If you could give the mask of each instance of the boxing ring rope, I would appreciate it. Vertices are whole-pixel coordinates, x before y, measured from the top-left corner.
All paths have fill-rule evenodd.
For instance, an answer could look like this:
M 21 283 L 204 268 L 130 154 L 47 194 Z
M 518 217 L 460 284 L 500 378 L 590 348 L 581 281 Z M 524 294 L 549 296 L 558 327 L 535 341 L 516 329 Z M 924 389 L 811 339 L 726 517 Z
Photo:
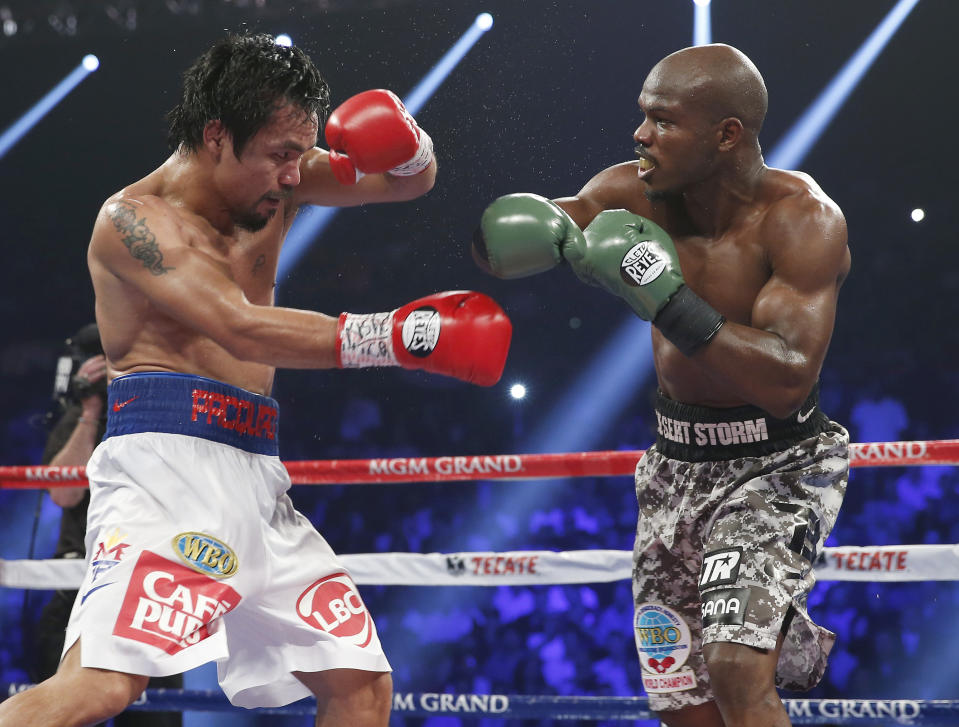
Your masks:
M 546 478 L 631 475 L 644 450 L 615 450 L 577 453 L 488 455 L 334 460 L 310 460 L 285 462 L 293 484 L 370 484 L 483 480 L 521 480 Z M 854 467 L 959 465 L 959 440 L 898 441 L 850 444 L 850 464 Z M 30 489 L 77 485 L 86 481 L 84 466 L 0 466 L 0 489 Z
M 599 549 L 567 552 L 542 551 L 343 554 L 340 558 L 360 585 L 544 585 L 617 581 L 631 578 L 631 552 Z M 642 450 L 564 454 L 300 461 L 285 463 L 295 484 L 343 484 L 541 479 L 545 478 L 631 475 Z M 399 716 L 426 717 L 442 715 L 475 718 L 583 720 L 655 720 L 644 697 L 421 693 L 395 692 L 392 711 Z M 944 545 L 848 546 L 825 548 L 814 567 L 819 580 L 886 582 L 959 579 L 959 544 Z M 783 699 L 793 724 L 862 724 L 943 725 L 959 723 L 959 700 L 927 700 Z M 851 467 L 959 465 L 959 439 L 851 444 Z M 86 563 L 75 560 L 0 560 L 0 587 L 49 589 L 78 587 L 82 579 Z M 238 711 L 219 690 L 175 690 L 150 688 L 130 709 L 155 711 Z M 83 467 L 38 467 L 0 466 L 0 489 L 30 489 L 81 485 L 86 482 Z M 314 715 L 316 702 L 311 697 L 280 708 L 254 710 L 258 713 Z M 8 696 L 32 685 L 12 682 L 0 687 Z

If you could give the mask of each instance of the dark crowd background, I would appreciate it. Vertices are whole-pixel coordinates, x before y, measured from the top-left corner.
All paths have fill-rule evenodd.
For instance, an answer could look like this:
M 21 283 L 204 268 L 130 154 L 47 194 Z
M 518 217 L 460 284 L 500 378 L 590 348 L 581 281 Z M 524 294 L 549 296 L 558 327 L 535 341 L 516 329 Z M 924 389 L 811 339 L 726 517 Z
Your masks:
M 435 190 L 415 202 L 342 210 L 277 290 L 279 304 L 328 312 L 386 310 L 432 291 L 470 288 L 497 298 L 515 324 L 513 344 L 503 381 L 491 389 L 399 370 L 279 372 L 274 395 L 281 402 L 281 454 L 284 460 L 513 453 L 558 450 L 643 449 L 654 440 L 653 376 L 639 368 L 623 390 L 626 405 L 582 431 L 591 403 L 583 373 L 630 315 L 622 304 L 562 270 L 508 283 L 483 276 L 469 259 L 468 244 L 484 205 L 501 194 L 524 190 L 552 197 L 573 194 L 595 171 L 631 157 L 640 86 L 650 67 L 664 55 L 692 43 L 693 4 L 676 0 L 529 0 L 258 2 L 77 3 L 75 33 L 53 31 L 53 15 L 69 2 L 0 2 L 0 20 L 20 18 L 19 33 L 0 36 L 0 129 L 11 124 L 88 53 L 97 53 L 102 65 L 0 160 L 3 262 L 0 266 L 0 465 L 39 463 L 56 359 L 65 338 L 94 317 L 84 251 L 101 200 L 152 170 L 166 157 L 163 115 L 176 102 L 181 71 L 227 29 L 286 33 L 309 52 L 332 86 L 334 105 L 362 90 L 382 86 L 406 95 L 482 11 L 493 13 L 494 24 L 416 117 L 435 141 L 440 170 Z M 813 176 L 846 212 L 853 263 L 822 377 L 822 406 L 861 442 L 957 438 L 957 241 L 956 88 L 951 53 L 959 7 L 953 0 L 921 0 L 799 167 Z M 591 695 L 640 695 L 641 681 L 632 635 L 629 583 L 482 588 L 365 587 L 361 590 L 378 624 L 399 691 Z M 291 496 L 339 553 L 631 548 L 636 512 L 631 477 L 558 481 L 295 487 Z M 821 582 L 810 601 L 814 617 L 840 635 L 825 678 L 810 697 L 956 699 L 959 590 L 950 580 L 905 584 Z M 756 62 L 769 86 L 770 112 L 760 141 L 768 152 L 893 6 L 891 0 L 713 1 L 712 39 L 738 46 Z M 959 543 L 959 479 L 953 467 L 856 469 L 830 545 Z M 0 490 L 0 558 L 49 557 L 60 513 L 40 492 Z M 23 680 L 31 653 L 31 623 L 49 594 L 0 588 L 0 681 Z M 311 725 L 309 718 L 188 715 L 186 724 Z M 393 723 L 434 727 L 502 722 L 393 717 Z M 576 410 L 558 406 L 574 388 L 587 392 Z M 507 390 L 516 381 L 528 386 L 527 398 L 512 401 Z M 914 206 L 927 211 L 921 224 L 909 219 Z M 186 682 L 209 686 L 208 672 Z

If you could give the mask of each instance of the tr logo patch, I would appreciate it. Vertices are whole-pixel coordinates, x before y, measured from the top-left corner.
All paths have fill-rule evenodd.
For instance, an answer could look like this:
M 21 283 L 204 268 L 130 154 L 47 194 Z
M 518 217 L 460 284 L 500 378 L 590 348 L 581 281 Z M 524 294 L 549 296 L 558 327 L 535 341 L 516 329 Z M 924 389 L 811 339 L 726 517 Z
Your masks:
M 737 547 L 711 551 L 704 555 L 699 586 L 700 592 L 715 586 L 731 584 L 737 582 L 742 554 L 742 549 Z

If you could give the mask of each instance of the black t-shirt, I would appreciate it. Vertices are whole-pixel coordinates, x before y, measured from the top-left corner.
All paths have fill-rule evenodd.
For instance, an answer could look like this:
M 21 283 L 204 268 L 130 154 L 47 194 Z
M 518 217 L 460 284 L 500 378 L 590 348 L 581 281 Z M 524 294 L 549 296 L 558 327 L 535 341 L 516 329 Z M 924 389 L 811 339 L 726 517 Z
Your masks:
M 80 502 L 75 506 L 62 508 L 60 530 L 54 558 L 73 557 L 85 558 L 85 539 L 88 507 L 90 496 L 87 489 Z M 49 433 L 42 458 L 42 464 L 48 464 L 66 443 L 75 428 L 82 413 L 81 405 L 70 405 Z M 105 432 L 105 422 L 100 421 L 97 428 L 97 441 L 101 440 Z

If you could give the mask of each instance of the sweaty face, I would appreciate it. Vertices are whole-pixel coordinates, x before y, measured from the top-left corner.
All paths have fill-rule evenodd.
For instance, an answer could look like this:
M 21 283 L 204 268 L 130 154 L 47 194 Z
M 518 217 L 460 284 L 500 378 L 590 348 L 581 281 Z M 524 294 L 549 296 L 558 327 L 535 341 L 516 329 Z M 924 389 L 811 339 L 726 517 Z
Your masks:
M 708 176 L 715 154 L 713 128 L 696 104 L 695 94 L 688 86 L 655 69 L 646 80 L 638 101 L 645 118 L 634 134 L 635 148 L 639 163 L 639 177 L 647 183 L 646 196 L 653 200 L 681 193 L 684 189 Z
M 285 204 L 300 181 L 299 167 L 302 155 L 316 144 L 318 126 L 316 117 L 304 114 L 299 108 L 284 106 L 273 113 L 268 123 L 248 140 L 238 158 L 230 152 L 224 155 L 226 185 L 229 189 L 230 210 L 234 223 L 241 228 L 254 232 L 262 230 Z

